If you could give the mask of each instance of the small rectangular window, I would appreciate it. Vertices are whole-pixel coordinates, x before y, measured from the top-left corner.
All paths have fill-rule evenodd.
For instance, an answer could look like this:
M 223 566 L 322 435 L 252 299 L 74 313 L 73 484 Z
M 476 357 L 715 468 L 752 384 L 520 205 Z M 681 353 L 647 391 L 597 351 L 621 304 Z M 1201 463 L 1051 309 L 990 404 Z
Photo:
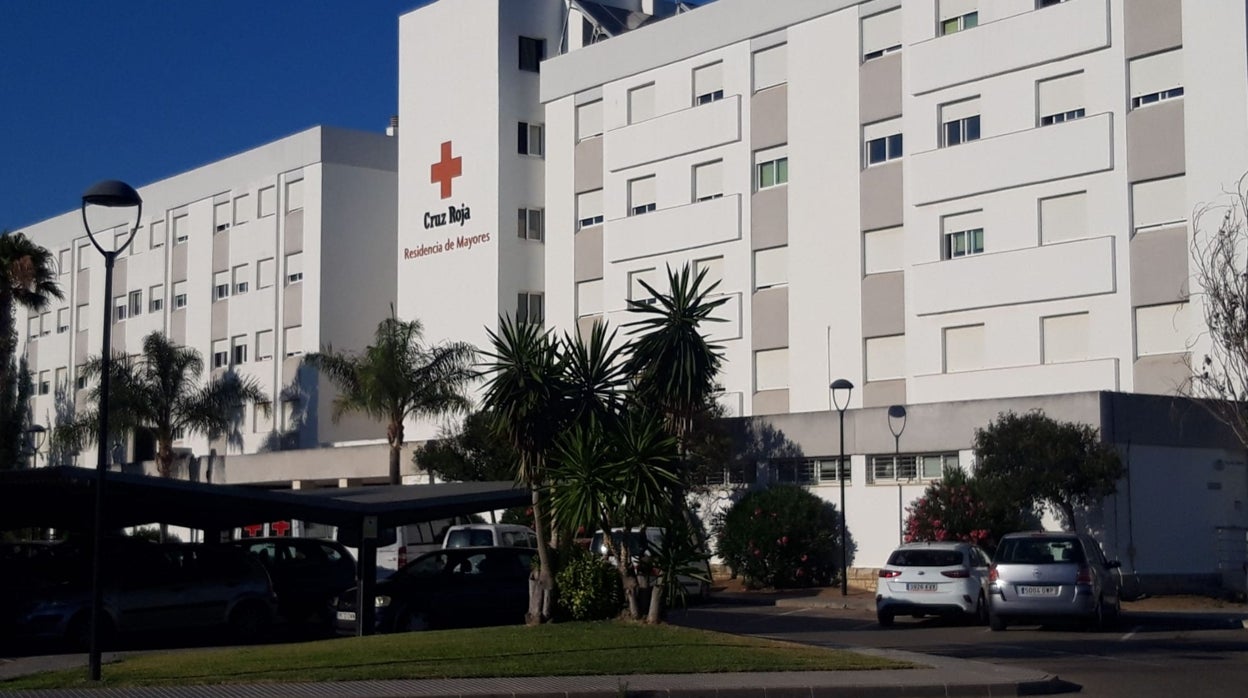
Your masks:
M 257 288 L 262 289 L 272 287 L 275 281 L 275 258 L 268 258 L 257 261 Z
M 68 386 L 68 371 L 67 367 L 59 367 L 55 369 L 55 374 L 53 386 L 58 391 L 64 391 Z
M 603 103 L 601 99 L 581 105 L 576 107 L 577 129 L 577 136 L 579 140 L 601 135 L 604 129 L 603 124 Z
M 69 307 L 57 309 L 57 333 L 60 334 L 67 332 L 70 326 L 69 313 Z
M 1079 239 L 1088 236 L 1086 191 L 1058 196 L 1039 200 L 1040 220 L 1040 237 L 1042 245 L 1065 240 Z
M 258 217 L 266 217 L 276 214 L 276 186 L 268 186 L 259 190 Z
M 787 45 L 781 44 L 752 53 L 753 89 L 756 92 L 785 83 L 787 79 Z
M 789 183 L 788 182 L 787 146 L 783 146 L 762 151 L 755 152 L 755 189 L 760 190 Z
M 256 333 L 256 357 L 257 361 L 263 361 L 272 359 L 274 348 L 273 344 L 274 334 L 272 330 L 265 330 Z
M 251 200 L 249 194 L 242 194 L 234 198 L 233 202 L 234 212 L 234 224 L 236 225 L 248 222 L 251 218 Z
M 248 293 L 250 286 L 250 269 L 248 264 L 234 266 L 231 272 L 231 278 L 233 285 L 233 292 L 235 295 Z
M 286 183 L 286 192 L 285 211 L 290 212 L 302 209 L 304 206 L 304 180 L 300 179 L 298 180 L 290 181 Z
M 517 295 L 516 323 L 521 324 L 532 324 L 541 325 L 544 321 L 544 299 L 543 294 L 522 292 Z
M 694 267 L 695 277 L 705 271 L 701 288 L 706 291 L 719 292 L 724 276 L 724 259 L 721 255 L 717 257 L 695 260 Z
M 286 256 L 285 260 L 286 266 L 286 272 L 285 277 L 287 286 L 301 282 L 303 278 L 303 268 L 302 253 L 293 253 Z
M 984 234 L 982 222 L 982 211 L 945 216 L 941 220 L 942 231 L 944 238 L 944 248 L 943 253 L 944 259 L 949 259 L 982 253 L 984 249 Z
M 600 189 L 581 193 L 577 195 L 577 213 L 578 221 L 577 226 L 578 230 L 588 227 L 600 225 L 604 222 L 603 207 L 603 193 Z
M 864 161 L 867 167 L 903 157 L 903 138 L 900 118 L 865 125 L 863 129 L 864 149 Z
M 518 210 L 518 225 L 517 230 L 519 238 L 524 239 L 539 241 L 543 240 L 544 234 L 544 218 L 542 209 L 530 209 L 522 208 Z
M 1131 184 L 1132 213 L 1133 227 L 1137 232 L 1144 229 L 1171 226 L 1185 222 L 1191 209 L 1188 205 L 1184 175 L 1139 182 Z
M 81 304 L 76 307 L 75 316 L 77 331 L 82 332 L 88 330 L 89 320 L 88 315 L 90 308 L 90 306 L 86 304 Z
M 214 232 L 223 232 L 229 229 L 232 224 L 231 206 L 229 201 L 225 201 L 214 204 Z
M 938 25 L 939 35 L 948 35 L 975 27 L 978 23 L 978 8 L 979 0 L 939 0 Z
M 1041 317 L 1041 363 L 1047 364 L 1082 361 L 1089 359 L 1090 325 L 1090 314 L 1085 312 L 1058 316 Z
M 652 83 L 628 90 L 628 123 L 633 124 L 653 118 L 655 114 L 655 85 Z
M 1135 109 L 1162 101 L 1178 98 L 1184 96 L 1183 77 L 1182 48 L 1133 59 L 1129 63 L 1129 69 L 1131 108 Z
M 694 93 L 694 105 L 700 105 L 707 104 L 722 99 L 724 95 L 722 70 L 723 66 L 722 62 L 718 62 L 695 69 L 693 73 Z
M 540 72 L 540 62 L 546 58 L 544 39 L 519 36 L 519 59 L 518 64 L 519 70 L 529 72 Z
M 51 311 L 40 314 L 39 323 L 40 328 L 39 332 L 39 336 L 49 336 L 52 330 L 51 321 Z
M 902 35 L 901 10 L 900 8 L 862 18 L 861 25 L 862 58 L 864 62 L 901 50 L 902 46 Z
M 128 314 L 129 306 L 127 296 L 116 296 L 114 299 L 114 305 L 113 322 L 119 322 L 128 318 Z
M 149 288 L 148 312 L 152 313 L 163 311 L 164 289 L 162 285 L 154 285 Z
M 228 272 L 218 272 L 214 274 L 213 283 L 214 294 L 213 296 L 214 302 L 228 298 L 230 294 L 230 281 Z
M 944 349 L 943 372 L 950 373 L 982 369 L 985 365 L 984 324 L 944 328 L 942 333 Z
M 634 303 L 653 305 L 656 301 L 650 290 L 646 288 L 647 285 L 656 292 L 662 292 L 659 281 L 660 277 L 658 268 L 648 268 L 628 273 L 629 285 L 629 300 Z
M 693 169 L 694 191 L 694 201 L 699 202 L 721 198 L 723 194 L 723 160 L 717 160 L 712 162 L 696 165 Z
M 759 290 L 788 284 L 788 263 L 787 246 L 783 246 L 761 250 L 754 251 L 754 263 L 755 289 Z
M 164 246 L 166 239 L 166 224 L 164 220 L 157 220 L 152 222 L 150 229 L 151 233 L 151 248 L 157 248 Z
M 184 214 L 183 215 L 175 216 L 173 220 L 173 224 L 174 244 L 180 244 L 185 243 L 189 238 L 189 219 L 188 215 Z
M 1037 117 L 1039 126 L 1045 126 L 1082 118 L 1086 115 L 1083 84 L 1083 72 L 1038 81 L 1037 86 Z
M 765 350 L 755 352 L 755 373 L 756 391 L 784 389 L 789 387 L 789 348 Z
M 941 132 L 941 147 L 950 147 L 966 142 L 974 141 L 980 139 L 980 103 L 979 96 L 969 99 L 943 105 L 940 108 Z
M 602 278 L 596 280 L 577 282 L 576 287 L 577 317 L 581 317 L 603 313 L 603 294 L 602 290 L 603 282 Z
M 67 248 L 59 251 L 58 254 L 58 270 L 59 274 L 67 274 L 72 270 L 71 249 Z
M 38 377 L 38 395 L 47 395 L 51 392 L 50 371 L 44 370 L 39 372 Z
M 302 339 L 302 326 L 291 326 L 283 329 L 283 341 L 284 355 L 288 357 L 303 354 L 304 350 Z
M 129 316 L 133 317 L 141 314 L 143 310 L 142 291 L 140 290 L 130 291 L 128 295 L 128 306 Z
M 644 214 L 656 210 L 655 193 L 655 178 L 653 175 L 628 181 L 629 204 L 629 215 L 632 216 Z
M 248 358 L 248 344 L 245 336 L 240 335 L 232 338 L 231 343 L 231 363 L 236 365 L 246 363 Z
M 178 281 L 173 284 L 173 309 L 177 310 L 186 308 L 188 301 L 187 290 L 187 281 Z
M 544 156 L 544 130 L 542 125 L 523 122 L 518 122 L 517 145 L 518 153 L 522 155 Z

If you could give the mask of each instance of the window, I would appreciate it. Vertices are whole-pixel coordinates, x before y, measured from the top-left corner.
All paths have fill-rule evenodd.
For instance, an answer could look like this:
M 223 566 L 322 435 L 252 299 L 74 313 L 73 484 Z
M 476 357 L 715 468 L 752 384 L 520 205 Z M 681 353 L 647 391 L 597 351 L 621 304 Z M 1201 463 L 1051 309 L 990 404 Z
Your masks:
M 89 309 L 89 305 L 85 304 L 81 304 L 76 307 L 75 315 L 76 319 L 76 326 L 79 332 L 85 331 L 88 329 L 89 321 L 88 315 Z
M 701 105 L 720 100 L 724 95 L 722 73 L 722 61 L 698 68 L 693 71 L 694 97 L 694 105 Z
M 155 248 L 164 247 L 166 236 L 166 224 L 164 220 L 157 220 L 152 222 L 151 227 L 151 247 Z
M 58 251 L 58 270 L 59 274 L 67 274 L 72 270 L 71 267 L 72 262 L 71 257 L 71 249 L 68 248 Z
M 864 164 L 869 166 L 900 158 L 903 153 L 903 136 L 901 132 L 901 119 L 897 118 L 864 126 L 863 130 L 864 152 Z
M 940 106 L 941 132 L 941 147 L 950 147 L 966 142 L 978 140 L 980 135 L 979 97 L 969 99 Z
M 273 346 L 274 334 L 272 330 L 264 330 L 256 333 L 256 361 L 262 361 L 269 360 L 273 358 L 274 347 Z
M 1186 221 L 1188 209 L 1186 201 L 1185 176 L 1180 176 L 1135 183 L 1131 186 L 1133 227 L 1136 231 L 1179 224 Z
M 250 283 L 250 270 L 247 264 L 234 266 L 231 273 L 233 285 L 233 294 L 244 294 L 249 291 Z
M 518 122 L 518 138 L 517 145 L 519 154 L 523 155 L 542 156 L 544 152 L 543 142 L 544 138 L 543 126 L 539 124 L 532 124 L 524 122 Z
M 188 300 L 187 295 L 187 281 L 179 281 L 173 284 L 173 310 L 184 309 L 187 305 Z
M 1040 9 L 1062 3 L 1067 0 L 1037 0 L 1036 4 L 1036 8 Z
M 38 395 L 46 395 L 51 392 L 50 373 L 48 370 L 43 370 L 38 372 Z
M 870 231 L 864 232 L 864 274 L 870 274 L 901 270 L 904 265 L 905 253 L 903 228 L 898 227 Z
M 1039 200 L 1040 220 L 1040 238 L 1042 244 L 1082 238 L 1088 235 L 1086 191 L 1054 197 Z
M 114 305 L 113 322 L 119 322 L 127 319 L 129 307 L 127 296 L 116 296 L 114 299 Z
M 861 24 L 862 60 L 865 62 L 902 49 L 901 31 L 901 9 L 894 9 L 886 12 L 862 18 Z
M 1130 60 L 1129 67 L 1131 105 L 1132 109 L 1183 96 L 1184 92 L 1182 76 L 1183 72 L 1181 48 Z
M 651 119 L 655 114 L 655 85 L 651 83 L 643 86 L 631 89 L 627 92 L 628 104 L 628 123 L 632 124 Z
M 28 317 L 27 338 L 29 340 L 33 340 L 38 338 L 40 334 L 40 323 L 38 315 L 33 315 Z
M 89 269 L 91 256 L 94 254 L 92 245 L 89 242 L 78 246 L 78 270 L 81 271 Z
M 259 289 L 268 288 L 274 286 L 275 274 L 275 258 L 268 258 L 257 261 L 257 285 Z
M 978 23 L 978 0 L 939 0 L 939 35 L 948 35 L 975 27 Z
M 58 334 L 66 333 L 69 329 L 69 307 L 57 309 L 57 326 L 56 330 Z
M 710 291 L 718 285 L 721 285 L 724 277 L 724 258 L 721 256 L 717 257 L 696 260 L 694 264 L 694 272 L 695 278 L 704 271 L 706 272 L 701 285 L 702 290 Z M 718 291 L 720 289 L 716 288 L 714 290 Z
M 755 351 L 755 371 L 756 391 L 760 391 L 779 389 L 785 389 L 789 387 L 789 348 Z
M 905 335 L 894 335 L 894 336 L 870 338 L 865 341 L 866 368 L 866 378 L 867 382 L 900 379 L 905 377 L 906 354 L 905 349 Z
M 753 90 L 757 92 L 787 82 L 787 45 L 781 44 L 776 46 L 764 49 L 753 53 L 752 58 L 753 80 Z
M 1046 126 L 1085 117 L 1086 112 L 1084 105 L 1083 82 L 1083 73 L 1081 72 L 1040 81 L 1037 84 L 1037 107 L 1038 125 Z
M 603 103 L 601 99 L 581 105 L 576 107 L 577 130 L 577 136 L 579 140 L 601 135 L 604 129 L 603 124 Z
M 68 386 L 68 371 L 67 367 L 59 367 L 55 369 L 53 386 L 56 391 L 64 391 Z
M 260 402 L 255 404 L 253 411 L 253 430 L 258 433 L 264 433 L 272 430 L 272 406 L 271 402 Z
M 984 324 L 943 328 L 943 372 L 948 373 L 976 370 L 984 367 L 985 358 L 984 341 Z
M 130 291 L 128 295 L 128 313 L 131 318 L 142 314 L 143 309 L 142 292 L 141 290 Z
M 289 285 L 301 282 L 303 278 L 303 271 L 302 252 L 287 255 L 285 259 L 286 269 L 286 285 Z
M 723 194 L 723 160 L 717 160 L 712 162 L 696 165 L 693 169 L 694 191 L 694 201 L 699 202 L 721 198 Z
M 242 364 L 247 362 L 248 354 L 248 345 L 246 336 L 241 335 L 231 338 L 231 360 L 233 365 Z
M 236 225 L 248 222 L 251 217 L 251 203 L 249 194 L 242 194 L 234 198 L 233 204 L 234 210 L 234 224 Z
M 215 272 L 213 278 L 213 296 L 214 302 L 228 298 L 230 294 L 230 285 L 229 272 Z
M 258 217 L 266 217 L 276 214 L 276 186 L 268 186 L 259 190 Z
M 87 386 L 87 380 L 84 374 L 85 367 L 80 365 L 76 369 L 75 388 L 77 390 L 84 390 Z
M 283 329 L 283 340 L 284 352 L 286 357 L 302 354 L 304 350 L 302 340 L 302 326 L 293 326 Z
M 163 311 L 163 294 L 164 288 L 160 285 L 154 285 L 149 288 L 149 293 L 148 312 L 152 313 Z
M 1136 357 L 1153 355 L 1182 353 L 1188 351 L 1189 327 L 1189 316 L 1190 312 L 1188 302 L 1135 308 Z
M 299 210 L 304 207 L 304 179 L 299 179 L 286 182 L 286 193 L 285 208 L 287 212 Z
M 649 268 L 630 272 L 628 276 L 629 282 L 629 300 L 633 302 L 650 305 L 656 302 L 652 292 L 646 289 L 642 282 L 658 292 L 659 288 L 659 274 L 657 268 Z
M 1042 364 L 1048 364 L 1081 361 L 1089 359 L 1089 312 L 1041 318 Z
M 544 237 L 544 218 L 542 209 L 530 209 L 522 208 L 518 210 L 518 226 L 517 230 L 519 238 L 531 240 L 542 241 Z
M 628 204 L 630 217 L 654 211 L 656 207 L 655 198 L 655 176 L 649 176 L 628 181 L 628 191 L 629 197 Z
M 39 319 L 39 336 L 49 336 L 52 330 L 51 323 L 51 311 L 40 314 Z
M 581 317 L 603 313 L 603 294 L 602 290 L 603 279 L 579 282 L 576 285 L 577 316 Z
M 982 222 L 982 211 L 968 213 L 946 216 L 941 219 L 942 231 L 944 241 L 943 258 L 950 259 L 970 255 L 984 253 L 984 238 Z
M 755 190 L 760 190 L 788 183 L 787 145 L 755 152 Z
M 787 255 L 787 246 L 772 248 L 753 252 L 754 260 L 755 289 L 759 290 L 776 286 L 787 285 L 787 274 L 788 270 Z
M 577 194 L 577 213 L 578 221 L 577 226 L 578 230 L 588 227 L 599 225 L 604 223 L 602 189 Z
M 882 455 L 872 456 L 868 470 L 868 481 L 872 483 L 895 483 L 899 481 L 926 480 L 938 479 L 942 477 L 944 468 L 958 466 L 958 453 L 946 453 L 944 454 L 932 454 Z
M 174 217 L 173 223 L 174 244 L 180 244 L 185 243 L 189 237 L 189 215 L 183 214 Z
M 226 340 L 214 340 L 212 344 L 212 353 L 213 351 L 212 366 L 213 369 L 228 367 L 230 355 L 228 345 Z
M 231 220 L 230 201 L 224 201 L 214 204 L 214 232 L 222 232 L 228 230 L 231 226 Z
M 771 462 L 769 466 L 773 482 L 788 484 L 808 485 L 827 484 L 838 484 L 838 477 L 843 475 L 845 485 L 851 484 L 851 470 L 848 460 L 843 461 L 843 467 L 838 467 L 838 459 L 833 457 L 814 459 L 778 459 Z
M 540 62 L 546 58 L 544 39 L 519 36 L 519 59 L 518 64 L 519 70 L 529 72 L 540 72 Z
M 544 294 L 523 292 L 517 295 L 516 323 L 521 324 L 532 324 L 541 325 L 544 321 Z

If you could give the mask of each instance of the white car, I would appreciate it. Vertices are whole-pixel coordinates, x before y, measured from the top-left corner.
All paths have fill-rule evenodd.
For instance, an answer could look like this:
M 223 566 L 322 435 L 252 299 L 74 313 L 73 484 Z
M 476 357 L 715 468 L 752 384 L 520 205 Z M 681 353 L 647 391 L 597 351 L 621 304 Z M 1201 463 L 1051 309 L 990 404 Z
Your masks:
M 926 542 L 905 544 L 893 551 L 884 567 L 879 571 L 876 601 L 878 622 L 882 626 L 892 626 L 895 616 L 958 616 L 972 619 L 979 624 L 986 622 L 988 605 L 986 589 L 990 565 L 990 557 L 976 545 L 963 542 Z

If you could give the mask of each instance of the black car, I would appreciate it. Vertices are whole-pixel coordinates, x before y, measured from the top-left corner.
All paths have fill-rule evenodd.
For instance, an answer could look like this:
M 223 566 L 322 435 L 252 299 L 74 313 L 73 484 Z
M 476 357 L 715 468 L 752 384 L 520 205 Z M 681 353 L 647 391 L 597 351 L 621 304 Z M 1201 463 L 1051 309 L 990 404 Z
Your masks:
M 428 553 L 417 558 L 377 584 L 375 590 L 375 628 L 377 632 L 399 632 L 441 628 L 513 624 L 523 622 L 528 605 L 528 581 L 535 549 L 490 547 L 445 549 Z M 353 634 L 357 626 L 356 589 L 351 589 L 339 596 L 336 607 L 337 627 L 341 634 Z
M 328 625 L 333 616 L 332 599 L 355 584 L 356 562 L 349 550 L 337 541 L 308 538 L 282 537 L 264 537 L 234 541 L 230 544 L 249 553 L 258 559 L 270 573 L 277 596 L 278 614 L 287 621 L 294 623 L 306 621 L 323 622 Z

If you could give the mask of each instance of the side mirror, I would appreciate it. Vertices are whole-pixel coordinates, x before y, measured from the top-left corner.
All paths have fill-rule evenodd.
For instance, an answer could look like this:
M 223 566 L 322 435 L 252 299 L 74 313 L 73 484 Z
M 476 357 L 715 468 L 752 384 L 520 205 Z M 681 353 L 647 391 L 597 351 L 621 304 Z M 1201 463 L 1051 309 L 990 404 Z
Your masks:
M 1107 569 L 1117 569 L 1121 567 L 1121 562 L 1117 560 L 1111 560 L 1106 563 Z

